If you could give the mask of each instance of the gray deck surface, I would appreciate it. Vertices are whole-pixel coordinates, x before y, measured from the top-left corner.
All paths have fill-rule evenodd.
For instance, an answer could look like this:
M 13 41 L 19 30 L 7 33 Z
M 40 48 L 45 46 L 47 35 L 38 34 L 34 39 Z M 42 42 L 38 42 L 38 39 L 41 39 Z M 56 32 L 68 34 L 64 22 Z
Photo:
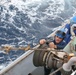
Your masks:
M 36 69 L 32 72 L 32 75 L 44 75 L 44 71 L 43 67 L 40 67 Z
M 33 64 L 33 60 L 32 62 L 33 58 L 33 53 L 28 56 L 23 60 L 20 61 L 22 62 L 20 62 L 9 69 L 10 70 L 0 72 L 0 75 L 30 75 L 29 73 L 31 73 L 31 75 L 39 75 L 44 75 L 44 71 L 43 67 L 35 67 Z M 11 65 L 12 65 L 12 64 L 11 63 Z

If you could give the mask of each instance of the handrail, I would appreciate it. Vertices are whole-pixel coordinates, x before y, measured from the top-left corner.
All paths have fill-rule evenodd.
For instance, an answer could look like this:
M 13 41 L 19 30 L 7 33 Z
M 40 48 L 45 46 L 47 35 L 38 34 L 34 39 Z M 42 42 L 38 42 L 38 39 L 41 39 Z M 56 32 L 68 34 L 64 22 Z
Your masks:
M 32 50 L 31 52 L 30 50 L 26 52 L 14 61 L 10 64 L 4 68 L 0 71 L 0 75 L 3 75 L 4 74 L 17 64 L 28 56 L 35 51 Z M 33 48 L 36 48 L 40 46 L 41 45 L 38 45 Z

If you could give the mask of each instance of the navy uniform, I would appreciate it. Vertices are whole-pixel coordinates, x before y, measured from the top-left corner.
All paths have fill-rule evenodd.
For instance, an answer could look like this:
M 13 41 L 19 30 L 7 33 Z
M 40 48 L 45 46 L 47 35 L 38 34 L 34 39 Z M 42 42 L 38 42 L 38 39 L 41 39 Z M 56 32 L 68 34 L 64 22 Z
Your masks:
M 66 35 L 65 39 L 64 40 L 66 41 L 67 45 L 71 39 L 71 35 L 70 30 L 72 25 L 75 24 L 76 24 L 76 16 L 75 16 L 70 20 L 70 24 L 66 24 L 64 28 Z M 76 34 L 76 30 L 74 30 L 75 35 Z
M 61 30 L 57 31 L 58 32 L 54 35 L 57 36 L 58 36 L 58 37 L 63 39 L 60 43 L 56 43 L 55 40 L 51 41 L 52 42 L 57 46 L 57 49 L 62 49 L 66 46 L 66 42 L 64 40 L 66 34 L 62 31 Z M 44 67 L 44 75 L 49 75 L 51 71 L 51 69 Z M 55 74 L 57 75 L 61 75 L 61 72 L 59 71 Z M 55 68 L 54 70 L 56 70 Z M 49 41 L 50 41 L 50 40 L 49 39 Z

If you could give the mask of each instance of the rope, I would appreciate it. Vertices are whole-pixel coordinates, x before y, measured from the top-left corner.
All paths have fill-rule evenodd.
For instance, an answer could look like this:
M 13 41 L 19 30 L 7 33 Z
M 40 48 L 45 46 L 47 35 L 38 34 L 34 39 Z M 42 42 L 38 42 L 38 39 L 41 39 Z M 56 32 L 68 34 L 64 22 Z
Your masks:
M 61 50 L 57 50 L 52 48 L 40 49 L 42 48 L 35 48 L 35 49 L 30 47 L 30 45 L 26 46 L 28 47 L 16 47 L 6 46 L 0 47 L 0 50 L 6 50 L 4 51 L 9 52 L 11 50 L 26 50 L 24 51 L 31 50 L 36 50 L 43 51 L 41 50 L 46 51 L 50 51 L 61 52 L 65 52 Z
M 48 75 L 53 75 L 54 74 L 63 68 L 62 67 L 62 66 L 50 74 Z

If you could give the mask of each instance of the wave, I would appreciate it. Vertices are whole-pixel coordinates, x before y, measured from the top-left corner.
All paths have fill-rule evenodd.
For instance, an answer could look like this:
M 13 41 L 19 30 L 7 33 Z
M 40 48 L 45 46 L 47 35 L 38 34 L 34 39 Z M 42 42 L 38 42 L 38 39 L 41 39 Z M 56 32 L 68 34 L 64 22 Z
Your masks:
M 23 46 L 27 46 L 29 43 L 32 47 L 34 46 L 38 43 L 40 39 L 45 37 L 51 33 L 53 29 L 54 28 L 55 28 L 61 25 L 64 21 L 64 20 L 69 19 L 76 14 L 76 7 L 75 0 L 1 0 L 0 3 L 0 45 L 6 45 Z M 0 54 L 3 56 L 0 56 L 1 57 L 2 57 L 0 62 L 1 62 L 0 64 L 4 63 L 5 65 L 5 60 L 7 64 L 9 62 L 12 60 L 12 61 L 16 59 L 19 56 L 24 53 L 23 51 L 18 53 L 18 50 L 15 54 L 14 52 L 16 51 L 12 51 L 8 54 L 4 54 L 2 51 Z M 6 57 L 6 60 L 5 59 Z

